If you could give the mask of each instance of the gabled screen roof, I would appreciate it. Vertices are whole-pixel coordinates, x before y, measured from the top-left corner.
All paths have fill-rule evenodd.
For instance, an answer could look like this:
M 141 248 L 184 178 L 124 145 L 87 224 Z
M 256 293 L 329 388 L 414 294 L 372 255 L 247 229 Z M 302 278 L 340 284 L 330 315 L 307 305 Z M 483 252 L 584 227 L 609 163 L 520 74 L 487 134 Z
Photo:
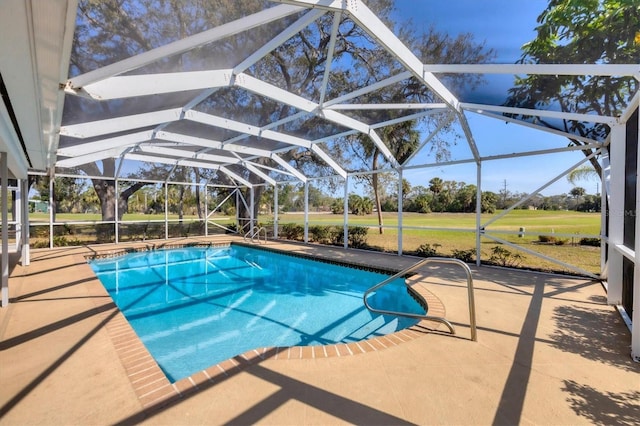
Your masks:
M 466 23 L 471 31 L 491 27 L 475 25 L 475 2 L 451 1 L 446 4 L 461 14 L 448 25 L 437 20 L 446 14 L 441 4 L 397 0 L 395 11 L 381 1 L 292 0 L 288 1 L 237 1 L 232 8 L 220 8 L 216 2 L 186 2 L 181 11 L 145 9 L 146 2 L 119 2 L 117 14 L 108 2 L 80 4 L 76 25 L 76 34 L 55 166 L 79 169 L 94 162 L 131 160 L 213 169 L 244 166 L 245 176 L 241 183 L 273 182 L 281 178 L 278 172 L 303 180 L 310 176 L 300 174 L 297 159 L 312 156 L 326 167 L 323 172 L 345 177 L 351 169 L 340 146 L 365 142 L 374 147 L 388 167 L 402 167 L 399 151 L 387 142 L 388 129 L 401 123 L 410 123 L 422 133 L 419 148 L 425 150 L 432 133 L 453 120 L 461 128 L 475 161 L 482 161 L 482 150 L 476 146 L 465 115 L 472 112 L 501 120 L 528 123 L 543 130 L 554 127 L 571 137 L 571 122 L 611 126 L 617 118 L 612 114 L 581 113 L 533 99 L 528 104 L 509 102 L 508 85 L 521 76 L 537 75 L 551 86 L 562 84 L 563 75 L 599 76 L 603 79 L 628 79 L 635 95 L 640 68 L 637 64 L 519 64 L 499 62 L 508 58 L 512 50 L 482 44 L 501 39 L 500 31 L 490 36 L 460 32 Z M 501 16 L 508 28 L 508 2 L 485 2 L 507 5 Z M 604 143 L 607 134 L 600 134 L 595 143 Z M 488 11 L 494 21 L 501 10 Z M 532 21 L 527 36 L 535 38 Z M 433 13 L 426 14 L 425 4 L 429 4 Z M 447 28 L 450 33 L 437 38 Z

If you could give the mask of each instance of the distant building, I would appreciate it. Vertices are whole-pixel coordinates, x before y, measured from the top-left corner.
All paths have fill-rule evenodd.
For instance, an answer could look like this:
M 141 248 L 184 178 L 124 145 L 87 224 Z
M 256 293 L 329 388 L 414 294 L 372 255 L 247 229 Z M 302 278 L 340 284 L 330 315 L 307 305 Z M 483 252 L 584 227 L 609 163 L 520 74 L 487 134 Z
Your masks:
M 33 212 L 42 212 L 46 213 L 49 211 L 49 207 L 48 202 L 40 200 L 29 200 L 30 206 L 30 211 Z

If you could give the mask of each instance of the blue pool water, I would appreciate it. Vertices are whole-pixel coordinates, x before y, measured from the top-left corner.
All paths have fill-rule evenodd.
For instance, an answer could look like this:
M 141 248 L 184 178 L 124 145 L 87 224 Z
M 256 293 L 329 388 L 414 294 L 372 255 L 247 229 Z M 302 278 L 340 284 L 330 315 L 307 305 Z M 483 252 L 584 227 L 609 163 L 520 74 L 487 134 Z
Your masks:
M 90 265 L 115 302 L 170 380 L 175 381 L 251 349 L 262 347 L 319 345 L 352 342 L 390 333 L 414 325 L 417 320 L 372 314 L 363 306 L 362 295 L 366 289 L 388 277 L 382 274 L 241 246 L 233 245 L 229 247 L 193 247 L 133 253 L 114 258 L 92 260 Z M 424 314 L 424 309 L 407 293 L 403 278 L 372 293 L 368 302 L 375 308 Z

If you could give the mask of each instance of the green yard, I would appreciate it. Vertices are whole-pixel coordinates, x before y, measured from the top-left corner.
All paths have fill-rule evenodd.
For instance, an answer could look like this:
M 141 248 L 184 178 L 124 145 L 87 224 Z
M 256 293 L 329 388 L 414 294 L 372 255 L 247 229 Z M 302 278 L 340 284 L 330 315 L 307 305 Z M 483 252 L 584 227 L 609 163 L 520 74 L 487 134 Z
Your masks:
M 486 227 L 487 233 L 534 251 L 594 273 L 600 273 L 600 247 L 579 245 L 580 238 L 569 236 L 559 236 L 555 239 L 560 243 L 540 243 L 538 236 L 530 233 L 541 233 L 545 235 L 566 234 L 600 235 L 600 214 L 568 211 L 515 210 Z M 402 222 L 405 229 L 403 233 L 403 251 L 410 252 L 425 244 L 431 244 L 442 256 L 450 256 L 453 250 L 467 250 L 475 247 L 475 237 L 476 215 L 472 213 L 432 213 L 428 214 L 404 213 Z M 381 250 L 390 251 L 398 251 L 397 215 L 390 213 L 384 213 L 383 220 L 385 228 L 383 234 L 379 234 L 376 215 L 360 216 L 349 216 L 349 225 L 369 226 L 368 244 Z M 570 272 L 568 268 L 515 249 L 505 248 L 524 257 L 518 261 L 518 266 L 544 270 Z M 328 214 L 309 214 L 309 225 L 342 225 L 342 216 Z M 489 260 L 492 248 L 500 244 L 488 238 L 482 238 L 481 243 L 483 260 Z M 279 216 L 279 224 L 292 222 L 304 223 L 304 214 L 283 214 Z M 518 232 L 522 228 L 526 229 L 522 238 L 515 234 L 490 233 L 492 231 L 511 231 Z M 482 215 L 481 219 L 483 224 L 496 215 Z M 416 228 L 450 228 L 447 230 L 415 229 Z
M 486 227 L 487 233 L 534 251 L 594 273 L 600 273 L 600 247 L 580 245 L 580 238 L 572 236 L 577 234 L 600 235 L 600 214 L 569 211 L 515 210 Z M 405 213 L 402 220 L 404 231 L 402 236 L 404 253 L 411 252 L 428 243 L 439 255 L 451 256 L 454 250 L 467 250 L 475 248 L 475 236 L 476 216 L 472 213 L 433 213 L 427 214 Z M 379 234 L 376 215 L 349 216 L 349 225 L 369 227 L 367 244 L 374 249 L 393 252 L 398 250 L 397 214 L 383 213 L 384 233 Z M 521 254 L 521 259 L 511 258 L 517 266 L 541 270 L 571 272 L 568 268 L 504 245 L 509 252 Z M 309 213 L 309 225 L 342 225 L 343 215 Z M 97 214 L 56 214 L 56 222 L 100 221 L 101 217 Z M 122 221 L 140 221 L 148 223 L 155 221 L 164 221 L 164 214 L 125 214 Z M 500 244 L 488 238 L 481 238 L 482 260 L 486 261 L 491 257 L 492 249 Z M 300 213 L 279 214 L 279 224 L 293 223 L 304 224 L 304 215 Z M 32 223 L 48 222 L 48 213 L 34 213 L 29 215 Z M 549 236 L 556 236 L 556 243 L 541 243 L 538 236 L 531 233 L 539 233 Z M 216 216 L 215 221 L 226 225 L 236 222 L 234 217 Z M 260 215 L 258 221 L 266 225 L 273 223 L 273 215 Z M 493 233 L 491 231 L 508 231 L 519 232 L 523 227 L 525 235 Z M 196 216 L 184 216 L 185 223 L 197 220 Z M 482 215 L 482 224 L 496 215 Z M 178 215 L 169 215 L 169 220 L 176 224 Z M 445 230 L 436 230 L 427 228 L 448 228 Z M 155 231 L 161 236 L 164 231 Z M 74 238 L 81 238 L 77 233 Z M 49 232 L 42 227 L 41 231 Z

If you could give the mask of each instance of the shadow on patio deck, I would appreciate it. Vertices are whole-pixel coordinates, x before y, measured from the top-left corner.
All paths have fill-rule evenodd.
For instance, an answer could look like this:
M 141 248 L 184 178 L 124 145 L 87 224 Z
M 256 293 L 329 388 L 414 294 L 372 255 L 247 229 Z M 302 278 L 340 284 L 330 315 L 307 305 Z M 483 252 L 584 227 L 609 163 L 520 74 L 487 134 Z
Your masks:
M 199 383 L 197 388 L 154 405 L 141 404 L 116 349 L 118 341 L 108 329 L 120 314 L 82 258 L 87 249 L 75 248 L 51 252 L 36 252 L 29 267 L 16 266 L 11 277 L 11 306 L 0 310 L 1 416 L 3 424 L 43 423 L 148 424 L 309 424 L 313 423 L 392 424 L 548 424 L 603 423 L 634 424 L 640 411 L 640 367 L 629 358 L 630 333 L 613 308 L 608 307 L 601 284 L 590 280 L 483 267 L 473 268 L 478 318 L 478 343 L 467 340 L 469 327 L 465 285 L 450 276 L 447 268 L 431 268 L 424 272 L 429 275 L 427 286 L 444 302 L 448 318 L 455 324 L 461 339 L 431 331 L 399 345 L 356 355 L 329 358 L 277 359 L 272 351 L 252 360 L 235 357 L 236 368 Z M 416 259 L 351 251 L 337 254 L 380 266 L 400 268 Z M 307 246 L 272 244 L 290 250 L 309 251 Z M 315 255 L 323 250 L 313 246 Z M 335 255 L 332 248 L 325 255 Z

